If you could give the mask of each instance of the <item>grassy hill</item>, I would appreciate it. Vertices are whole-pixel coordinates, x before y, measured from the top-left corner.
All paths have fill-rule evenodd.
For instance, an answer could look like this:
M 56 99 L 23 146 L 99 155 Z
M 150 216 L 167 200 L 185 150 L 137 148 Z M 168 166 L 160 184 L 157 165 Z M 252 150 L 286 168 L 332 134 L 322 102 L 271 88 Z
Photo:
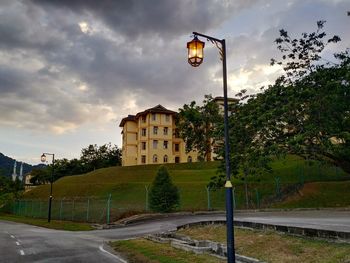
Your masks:
M 121 214 L 147 210 L 147 190 L 155 176 L 159 165 L 146 165 L 142 166 L 122 167 L 113 167 L 101 169 L 82 175 L 64 177 L 55 182 L 53 186 L 54 201 L 53 206 L 53 218 L 60 218 L 73 220 L 79 218 L 80 220 L 96 218 L 92 221 L 99 221 L 106 217 L 114 219 L 120 217 Z M 315 182 L 322 182 L 327 190 L 328 182 L 336 182 L 339 186 L 343 186 L 350 177 L 341 170 L 337 168 L 324 165 L 314 162 L 308 163 L 295 156 L 289 156 L 285 159 L 276 161 L 272 164 L 273 172 L 265 174 L 259 177 L 250 177 L 248 187 L 250 208 L 268 207 L 276 200 L 275 196 L 280 192 L 299 183 L 299 185 Z M 209 197 L 206 187 L 211 177 L 216 175 L 219 162 L 202 163 L 167 164 L 168 169 L 174 183 L 179 187 L 181 203 L 179 210 L 191 211 L 196 210 L 208 210 L 208 200 L 212 209 L 218 210 L 225 208 L 224 189 L 210 192 Z M 42 185 L 24 194 L 25 201 L 21 201 L 16 207 L 20 214 L 30 214 L 39 216 L 45 216 L 47 207 L 47 201 L 49 190 L 49 185 Z M 244 184 L 242 180 L 233 179 L 236 208 L 245 208 Z M 279 207 L 303 207 L 308 206 L 317 207 L 317 201 L 311 202 L 305 202 L 303 206 L 300 197 L 298 202 L 286 199 Z M 350 198 L 346 198 L 340 205 L 347 207 L 350 203 Z M 337 206 L 338 202 L 328 202 L 327 206 Z M 347 191 L 345 187 L 339 187 L 338 197 L 341 191 Z M 335 197 L 328 200 L 337 201 Z M 320 192 L 324 188 L 318 188 Z M 334 190 L 329 193 L 334 194 Z

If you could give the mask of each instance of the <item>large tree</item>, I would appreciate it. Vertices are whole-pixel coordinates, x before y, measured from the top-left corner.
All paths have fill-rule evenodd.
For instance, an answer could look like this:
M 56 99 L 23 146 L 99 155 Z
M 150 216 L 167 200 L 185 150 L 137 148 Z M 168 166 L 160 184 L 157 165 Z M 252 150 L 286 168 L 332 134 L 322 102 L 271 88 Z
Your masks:
M 275 155 L 296 154 L 306 159 L 314 159 L 331 162 L 350 172 L 350 58 L 348 50 L 339 54 L 335 54 L 331 61 L 322 57 L 324 49 L 329 45 L 337 42 L 341 39 L 337 35 L 327 39 L 323 31 L 324 21 L 318 21 L 317 26 L 317 31 L 312 33 L 303 33 L 300 39 L 292 39 L 285 30 L 280 30 L 280 37 L 275 40 L 278 50 L 282 52 L 281 60 L 272 59 L 270 64 L 283 66 L 284 73 L 274 84 L 269 86 L 260 93 L 248 96 L 244 96 L 244 91 L 240 94 L 241 100 L 236 106 L 234 114 L 230 116 L 230 138 L 232 170 L 234 176 L 241 170 L 246 174 L 257 173 L 269 169 L 270 158 Z M 212 185 L 223 185 L 223 176 L 212 179 Z
M 216 130 L 219 124 L 222 123 L 222 117 L 220 114 L 218 104 L 214 100 L 211 95 L 206 95 L 202 106 L 197 105 L 195 101 L 193 101 L 189 104 L 185 104 L 182 108 L 179 109 L 179 114 L 177 120 L 177 128 L 178 128 L 180 137 L 185 141 L 186 147 L 186 151 L 196 150 L 199 154 L 199 156 L 208 161 L 210 161 L 212 157 L 212 151 L 213 147 L 216 143 L 215 134 L 216 134 Z
M 280 37 L 276 39 L 277 47 L 283 54 L 280 62 L 272 58 L 272 64 L 276 63 L 282 66 L 285 72 L 278 80 L 263 93 L 258 95 L 252 103 L 259 106 L 258 114 L 264 119 L 263 126 L 257 127 L 258 134 L 262 137 L 263 144 L 274 144 L 287 153 L 293 153 L 308 159 L 315 159 L 332 162 L 350 173 L 350 61 L 349 50 L 338 54 L 334 54 L 334 58 L 328 59 L 321 57 L 327 45 L 338 42 L 340 38 L 336 36 L 326 39 L 326 34 L 323 30 L 325 21 L 318 21 L 317 26 L 317 31 L 309 34 L 303 33 L 301 39 L 292 39 L 285 30 L 280 30 Z

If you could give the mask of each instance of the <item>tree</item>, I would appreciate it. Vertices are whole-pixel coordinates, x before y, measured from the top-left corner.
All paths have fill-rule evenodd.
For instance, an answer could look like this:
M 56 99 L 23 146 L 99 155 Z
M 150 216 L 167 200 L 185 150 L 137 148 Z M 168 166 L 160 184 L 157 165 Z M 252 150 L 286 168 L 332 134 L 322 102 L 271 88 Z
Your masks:
M 284 67 L 285 74 L 278 79 L 275 84 L 269 87 L 263 94 L 259 95 L 254 103 L 261 105 L 259 114 L 265 119 L 264 123 L 269 129 L 259 130 L 259 134 L 263 134 L 264 143 L 272 143 L 279 146 L 284 152 L 296 154 L 307 159 L 313 159 L 330 162 L 350 172 L 350 61 L 349 50 L 334 55 L 334 61 L 322 58 L 322 52 L 329 44 L 341 41 L 337 35 L 325 40 L 326 33 L 322 31 L 325 21 L 318 21 L 317 26 L 317 31 L 309 34 L 303 33 L 301 39 L 292 39 L 285 30 L 280 30 L 280 38 L 276 38 L 277 47 L 283 54 L 281 62 L 272 58 L 272 64 L 276 63 Z M 274 127 L 270 123 L 275 123 Z
M 212 154 L 212 149 L 216 142 L 214 135 L 219 123 L 222 122 L 223 117 L 219 114 L 219 108 L 218 104 L 214 101 L 211 95 L 206 95 L 203 102 L 203 106 L 198 106 L 194 100 L 189 105 L 185 104 L 182 108 L 179 109 L 179 113 L 177 121 L 177 128 L 178 128 L 180 137 L 183 139 L 186 145 L 186 153 L 192 150 L 196 150 L 203 159 L 210 161 Z
M 46 168 L 40 169 L 34 169 L 30 172 L 31 176 L 30 183 L 34 184 L 35 185 L 43 184 L 48 183 L 51 179 L 51 175 L 49 172 L 47 166 Z
M 150 207 L 153 211 L 160 212 L 169 212 L 175 209 L 179 204 L 179 195 L 178 188 L 173 184 L 168 172 L 167 168 L 165 166 L 161 166 L 158 170 L 155 178 L 152 184 L 149 195 L 150 199 Z
M 350 130 L 350 59 L 348 51 L 339 54 L 335 54 L 336 62 L 331 62 L 322 58 L 321 53 L 327 45 L 338 42 L 341 38 L 334 36 L 324 41 L 326 34 L 321 32 L 325 22 L 320 20 L 317 24 L 317 31 L 311 34 L 303 33 L 301 39 L 292 39 L 284 29 L 280 31 L 280 38 L 276 38 L 277 48 L 283 53 L 281 62 L 272 58 L 272 65 L 277 64 L 282 66 L 285 72 L 275 83 L 260 93 L 251 95 L 245 95 L 245 91 L 239 92 L 240 102 L 235 106 L 234 114 L 230 115 L 230 138 L 232 173 L 236 177 L 241 170 L 244 175 L 260 174 L 270 170 L 270 163 L 273 156 L 279 156 L 287 154 L 296 154 L 306 159 L 314 159 L 332 162 L 350 172 L 349 148 Z M 212 178 L 211 185 L 216 186 L 223 186 L 224 175 Z M 224 156 L 223 149 L 219 155 Z
M 121 165 L 121 151 L 116 145 L 112 146 L 110 142 L 101 146 L 94 145 L 90 145 L 86 148 L 82 148 L 81 155 L 80 161 L 81 159 L 82 164 L 86 169 L 86 171 L 90 171 L 101 168 L 112 166 Z

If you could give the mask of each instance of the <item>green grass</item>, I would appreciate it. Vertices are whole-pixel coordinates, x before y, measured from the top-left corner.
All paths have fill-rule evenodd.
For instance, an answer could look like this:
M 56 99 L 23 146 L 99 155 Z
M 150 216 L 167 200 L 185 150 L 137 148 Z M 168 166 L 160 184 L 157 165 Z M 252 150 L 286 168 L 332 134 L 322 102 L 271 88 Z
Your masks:
M 350 181 L 344 181 L 342 182 L 320 182 L 308 183 L 297 193 L 289 197 L 282 202 L 274 205 L 275 208 L 314 208 L 337 207 L 343 207 L 350 206 Z
M 235 228 L 235 243 L 236 253 L 261 260 L 265 262 L 276 263 L 292 263 L 296 262 L 311 263 L 337 263 L 350 262 L 350 244 L 345 244 L 333 243 L 325 241 L 311 239 L 291 236 L 270 231 L 261 231 Z M 179 233 L 189 236 L 193 239 L 202 240 L 210 240 L 226 244 L 226 225 L 211 225 L 209 226 L 193 227 L 179 230 Z
M 191 252 L 187 252 L 182 250 L 176 249 L 172 247 L 168 244 L 162 244 L 156 243 L 143 239 L 137 239 L 133 240 L 127 240 L 111 242 L 110 244 L 117 252 L 122 254 L 126 259 L 127 257 L 129 263 L 200 263 L 204 262 L 209 263 L 217 263 L 226 262 L 226 260 L 219 259 L 215 257 L 207 255 L 197 255 Z
M 65 221 L 51 220 L 50 224 L 49 222 L 48 224 L 47 219 L 43 219 L 24 217 L 15 215 L 1 214 L 0 215 L 0 220 L 10 221 L 15 222 L 28 224 L 47 228 L 59 230 L 76 231 L 87 231 L 95 229 L 90 225 L 85 223 L 81 223 Z

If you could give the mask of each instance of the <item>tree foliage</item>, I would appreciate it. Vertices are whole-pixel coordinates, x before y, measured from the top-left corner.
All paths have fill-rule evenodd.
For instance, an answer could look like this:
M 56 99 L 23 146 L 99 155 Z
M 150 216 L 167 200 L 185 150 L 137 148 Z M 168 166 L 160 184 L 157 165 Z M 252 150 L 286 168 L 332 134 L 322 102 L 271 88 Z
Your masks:
M 157 174 L 152 184 L 149 195 L 150 199 L 150 207 L 153 211 L 158 212 L 170 212 L 176 208 L 179 204 L 180 199 L 179 196 L 178 188 L 173 184 L 168 172 L 167 168 L 165 166 L 161 166 L 157 172 Z
M 64 176 L 78 175 L 102 168 L 113 166 L 121 165 L 121 151 L 116 145 L 112 146 L 110 142 L 101 146 L 94 145 L 90 145 L 87 147 L 82 149 L 80 159 L 76 159 L 76 158 L 69 160 L 65 158 L 61 159 L 56 159 L 55 162 L 54 167 L 50 164 L 44 169 L 34 169 L 31 173 L 32 177 L 31 179 L 31 183 L 36 184 L 42 184 L 50 182 L 53 168 L 54 168 L 54 177 L 54 181 Z
M 334 62 L 322 57 L 324 49 L 329 45 L 341 41 L 337 35 L 327 39 L 327 35 L 323 30 L 325 21 L 318 21 L 316 33 L 303 33 L 301 39 L 292 39 L 286 30 L 280 30 L 280 37 L 275 40 L 278 49 L 282 54 L 281 60 L 271 59 L 271 65 L 281 65 L 285 73 L 266 89 L 262 89 L 263 92 L 253 95 L 245 95 L 245 90 L 240 93 L 240 103 L 236 104 L 235 113 L 230 116 L 230 138 L 232 170 L 234 176 L 240 170 L 249 173 L 269 170 L 270 157 L 288 154 L 296 154 L 306 159 L 314 159 L 331 162 L 350 172 L 350 67 L 350 58 L 348 50 L 338 54 L 334 54 Z M 211 183 L 218 186 L 223 184 L 223 175 L 212 179 Z
M 186 145 L 186 151 L 196 150 L 203 159 L 210 161 L 212 153 L 213 146 L 216 142 L 215 138 L 215 134 L 219 123 L 222 122 L 222 117 L 219 112 L 219 108 L 218 104 L 214 101 L 211 95 L 206 95 L 203 102 L 203 106 L 196 105 L 196 101 L 193 101 L 189 104 L 185 104 L 183 107 L 179 109 L 179 113 L 177 121 L 177 128 L 178 128 L 180 137 L 183 139 Z

